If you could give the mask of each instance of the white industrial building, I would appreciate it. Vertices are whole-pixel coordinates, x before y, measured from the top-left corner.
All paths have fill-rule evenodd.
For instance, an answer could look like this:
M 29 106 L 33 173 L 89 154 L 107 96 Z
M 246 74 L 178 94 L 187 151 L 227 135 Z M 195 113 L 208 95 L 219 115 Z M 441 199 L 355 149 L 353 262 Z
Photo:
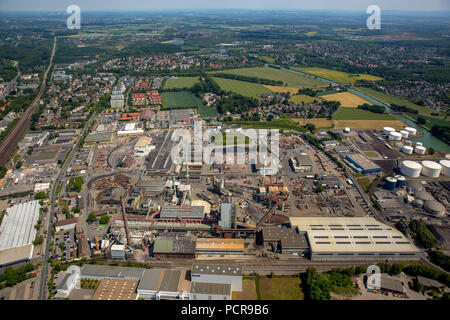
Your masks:
M 57 299 L 66 298 L 77 285 L 78 284 L 80 280 L 81 268 L 75 265 L 71 265 L 67 270 L 62 281 L 58 284 L 57 289 L 57 293 L 55 297 Z
M 125 259 L 125 246 L 122 244 L 115 244 L 111 246 L 111 255 L 112 259 L 126 260 Z
M 0 266 L 4 266 L 24 261 L 28 261 L 32 258 L 34 249 L 33 241 L 35 240 L 36 232 L 35 226 L 39 220 L 40 206 L 39 201 L 36 200 L 16 205 L 7 209 L 0 227 Z
M 291 217 L 290 222 L 293 227 L 297 227 L 301 232 L 306 232 L 311 249 L 311 261 L 364 260 L 419 260 L 423 253 L 409 241 L 401 232 L 394 228 L 384 224 L 371 217 Z
M 229 284 L 231 287 L 231 291 L 242 291 L 242 267 L 238 266 L 229 266 L 222 264 L 194 263 L 194 264 L 191 270 L 191 279 L 192 283 L 197 282 L 215 284 Z
M 137 288 L 138 297 L 141 298 L 159 300 L 167 299 L 176 300 L 185 300 L 189 299 L 190 283 L 188 279 L 186 270 L 149 269 L 144 271 L 141 279 Z

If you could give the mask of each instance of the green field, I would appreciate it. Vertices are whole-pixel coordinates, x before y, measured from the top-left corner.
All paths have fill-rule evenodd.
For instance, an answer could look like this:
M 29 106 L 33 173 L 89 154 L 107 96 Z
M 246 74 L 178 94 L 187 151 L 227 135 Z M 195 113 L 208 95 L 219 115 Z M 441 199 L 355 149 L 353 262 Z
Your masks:
M 429 128 L 430 128 L 435 125 L 441 126 L 450 127 L 450 121 L 433 117 L 432 116 L 420 115 L 408 114 L 408 116 L 416 121 L 419 116 L 425 119 L 426 121 L 427 122 L 423 125 L 425 126 Z
M 198 112 L 201 118 L 215 118 L 217 115 L 217 111 L 215 107 L 210 107 L 203 105 L 198 107 Z
M 344 84 L 354 84 L 358 80 L 370 80 L 374 81 L 383 80 L 382 78 L 376 76 L 364 74 L 352 74 L 344 72 L 329 69 L 321 68 L 292 68 L 294 69 L 303 72 L 318 76 L 329 80 Z
M 260 84 L 242 81 L 222 78 L 218 78 L 214 77 L 213 79 L 221 89 L 225 91 L 229 91 L 248 97 L 257 98 L 259 99 L 261 94 L 272 94 L 272 91 Z
M 429 115 L 433 112 L 437 112 L 429 108 L 422 106 L 417 105 L 408 101 L 397 97 L 391 96 L 386 94 L 369 88 L 361 87 L 357 87 L 358 90 L 364 93 L 377 99 L 386 104 L 394 104 L 408 107 L 417 110 L 420 114 Z
M 284 70 L 277 69 L 269 67 L 256 67 L 252 68 L 247 68 L 227 70 L 220 71 L 220 73 L 240 75 L 250 77 L 256 77 L 260 78 L 281 81 L 288 85 L 286 86 L 292 87 L 296 87 L 300 88 L 305 87 L 326 87 L 329 85 L 322 81 L 315 79 L 303 76 L 299 74 L 292 72 Z
M 163 109 L 175 109 L 180 108 L 178 109 L 189 108 L 198 108 L 204 105 L 202 101 L 196 96 L 192 92 L 182 91 L 180 92 L 163 92 L 162 95 L 163 105 Z
M 186 88 L 190 88 L 199 81 L 199 77 L 180 77 L 176 78 L 170 78 L 166 79 L 164 86 L 164 89 L 169 89 L 167 90 L 173 89 Z
M 243 128 L 266 129 L 279 129 L 299 131 L 303 132 L 307 130 L 299 126 L 297 123 L 290 119 L 276 119 L 278 120 L 267 121 L 269 122 L 250 121 L 234 120 L 236 121 L 226 122 L 227 125 L 236 124 L 240 124 Z
M 304 296 L 303 292 L 300 286 L 301 282 L 300 277 L 290 276 L 273 276 L 272 278 L 266 277 L 261 277 L 259 280 L 259 289 L 261 296 L 261 300 L 303 300 Z
M 323 101 L 323 99 L 319 97 L 313 97 L 306 95 L 291 95 L 290 99 L 289 97 L 289 102 L 297 104 L 306 103 L 310 103 L 314 101 L 319 101 L 317 102 Z
M 379 114 L 364 110 L 350 107 L 340 107 L 336 113 L 334 113 L 333 118 L 335 120 L 396 120 L 394 117 L 388 114 Z

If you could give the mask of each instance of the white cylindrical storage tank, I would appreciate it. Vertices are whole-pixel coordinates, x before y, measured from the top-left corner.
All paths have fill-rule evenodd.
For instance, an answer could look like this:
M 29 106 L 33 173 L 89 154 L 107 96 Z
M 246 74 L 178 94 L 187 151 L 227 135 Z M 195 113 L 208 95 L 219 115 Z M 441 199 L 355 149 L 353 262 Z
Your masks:
M 450 160 L 440 160 L 439 163 L 442 167 L 442 169 L 441 173 L 446 176 L 450 176 Z
M 413 152 L 413 147 L 409 146 L 406 146 L 406 145 L 402 147 L 401 151 L 406 154 L 412 154 Z
M 410 127 L 405 127 L 407 128 L 403 129 L 409 133 L 409 136 L 415 136 L 417 132 L 417 129 Z
M 384 127 L 383 129 L 383 133 L 386 135 L 388 135 L 392 132 L 396 132 L 394 131 L 396 130 L 391 127 Z
M 429 177 L 435 177 L 433 178 L 439 177 L 442 167 L 441 165 L 435 162 L 431 161 L 423 161 L 422 164 L 422 175 Z
M 397 132 L 393 131 L 395 132 L 390 132 L 389 136 L 389 140 L 396 141 L 400 141 L 402 138 L 402 134 L 398 132 Z
M 413 161 L 406 160 L 401 162 L 401 173 L 406 176 L 409 177 L 419 177 L 422 169 L 422 165 L 420 163 Z
M 445 157 L 446 159 L 450 160 L 450 154 L 446 154 Z
M 420 142 L 418 142 L 417 141 L 416 146 L 422 146 L 424 145 Z
M 420 154 L 425 154 L 426 150 L 426 148 L 422 146 L 416 146 L 415 151 L 415 153 Z
M 350 128 L 348 127 L 347 126 L 344 130 L 345 133 L 349 133 L 350 132 Z
M 408 138 L 409 134 L 409 132 L 405 130 L 401 130 L 400 132 L 403 138 Z

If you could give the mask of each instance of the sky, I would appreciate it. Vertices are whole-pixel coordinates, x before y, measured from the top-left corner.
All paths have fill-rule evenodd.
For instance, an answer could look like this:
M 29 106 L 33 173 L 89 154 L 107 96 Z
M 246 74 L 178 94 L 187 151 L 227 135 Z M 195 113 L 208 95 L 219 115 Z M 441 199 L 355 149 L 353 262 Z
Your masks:
M 59 11 L 64 12 L 68 6 L 74 4 L 79 6 L 82 11 L 112 11 L 150 10 L 173 9 L 271 9 L 314 10 L 365 10 L 370 5 L 378 5 L 381 10 L 400 10 L 423 11 L 450 11 L 450 0 L 274 0 L 162 0 L 53 0 L 0 0 L 0 11 Z

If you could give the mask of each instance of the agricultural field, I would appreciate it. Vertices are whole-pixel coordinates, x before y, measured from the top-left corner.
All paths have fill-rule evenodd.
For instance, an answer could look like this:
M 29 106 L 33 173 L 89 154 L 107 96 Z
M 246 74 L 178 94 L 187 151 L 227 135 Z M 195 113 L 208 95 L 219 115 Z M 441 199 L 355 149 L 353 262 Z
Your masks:
M 357 87 L 356 89 L 366 94 L 375 98 L 388 105 L 393 104 L 404 106 L 417 110 L 420 114 L 426 115 L 430 115 L 432 112 L 436 112 L 429 108 L 422 106 L 417 105 L 406 100 L 377 91 L 369 88 L 361 87 Z
M 167 90 L 173 89 L 186 88 L 190 88 L 198 82 L 199 82 L 199 77 L 178 77 L 176 78 L 170 78 L 166 79 L 164 86 L 164 89 L 169 89 Z
M 331 120 L 324 118 L 312 118 L 308 119 L 298 118 L 293 118 L 292 120 L 303 126 L 309 123 L 315 125 L 317 129 L 318 128 L 331 128 Z
M 299 71 L 307 73 L 314 75 L 333 81 L 344 84 L 354 84 L 358 80 L 367 80 L 376 81 L 383 80 L 383 78 L 371 75 L 363 74 L 352 74 L 344 72 L 329 69 L 321 68 L 293 68 Z
M 355 108 L 351 107 L 339 107 L 339 109 L 334 113 L 333 118 L 335 120 L 391 120 L 395 120 L 395 118 L 388 114 L 381 114 L 375 113 L 365 110 Z
M 226 91 L 230 91 L 247 97 L 256 98 L 260 99 L 260 94 L 272 94 L 272 91 L 260 84 L 242 81 L 230 79 L 222 78 L 218 78 L 214 77 L 213 79 L 222 90 Z
M 192 92 L 182 91 L 180 92 L 163 92 L 162 95 L 163 105 L 163 109 L 175 109 L 180 108 L 178 109 L 189 108 L 198 108 L 204 105 L 202 101 L 196 96 Z
M 387 126 L 395 129 L 398 131 L 402 129 L 406 126 L 402 121 L 398 120 L 333 120 L 333 129 L 341 130 L 347 127 L 357 130 L 380 130 Z
M 285 92 L 283 93 L 289 92 L 292 94 L 290 95 L 296 94 L 299 90 L 299 88 L 291 87 L 278 86 L 266 85 L 262 85 L 267 88 L 273 92 L 276 93 L 280 93 Z
M 319 97 L 313 97 L 306 95 L 293 95 L 289 98 L 289 102 L 292 103 L 296 104 L 307 103 L 311 103 L 315 101 L 319 102 L 322 101 L 323 101 L 323 99 Z
M 326 87 L 329 85 L 322 81 L 308 77 L 306 77 L 296 73 L 284 70 L 277 69 L 269 67 L 254 67 L 252 68 L 247 68 L 227 70 L 220 71 L 220 73 L 240 75 L 242 76 L 263 78 L 264 79 L 276 80 L 284 82 L 287 86 L 300 88 L 307 87 Z
M 238 124 L 244 128 L 265 129 L 276 129 L 291 130 L 303 132 L 307 130 L 301 127 L 295 122 L 290 119 L 278 119 L 274 120 L 265 122 L 255 121 L 251 121 L 235 120 L 230 122 L 226 122 L 227 125 Z
M 324 99 L 328 101 L 338 101 L 340 102 L 342 107 L 350 107 L 355 108 L 365 103 L 371 105 L 373 104 L 370 102 L 352 93 L 348 92 L 340 92 L 342 93 L 338 93 L 327 95 L 320 96 Z
M 209 106 L 202 105 L 197 108 L 198 113 L 200 117 L 205 118 L 215 118 L 217 115 L 217 111 L 215 107 L 207 107 Z
M 301 281 L 299 277 L 291 276 L 273 276 L 272 278 L 266 277 L 261 277 L 259 280 L 259 290 L 262 300 L 303 300 L 304 296 L 302 290 L 300 286 Z

